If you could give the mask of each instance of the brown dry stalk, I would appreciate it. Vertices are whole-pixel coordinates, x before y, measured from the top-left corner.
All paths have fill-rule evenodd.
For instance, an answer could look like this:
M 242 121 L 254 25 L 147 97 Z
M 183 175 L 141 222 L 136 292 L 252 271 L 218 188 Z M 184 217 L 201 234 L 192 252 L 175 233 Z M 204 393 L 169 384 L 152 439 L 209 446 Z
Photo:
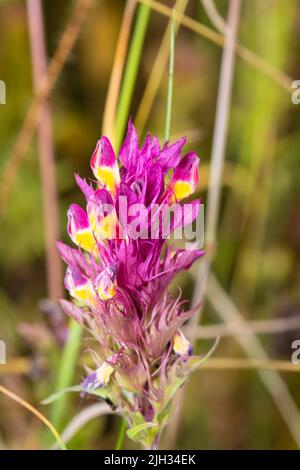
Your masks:
M 56 241 L 59 237 L 59 216 L 55 164 L 54 145 L 53 138 L 51 109 L 48 101 L 44 100 L 43 106 L 41 110 L 38 125 L 38 144 L 43 205 L 44 233 L 45 242 L 48 297 L 54 301 L 63 296 L 62 284 L 63 286 L 63 280 L 62 265 L 56 247 Z M 39 86 L 47 67 L 46 49 L 42 5 L 41 0 L 27 0 L 28 25 L 29 31 L 34 84 L 35 90 L 38 90 Z
M 155 11 L 169 18 L 174 14 L 175 19 L 187 28 L 201 35 L 217 45 L 224 47 L 224 36 L 190 17 L 180 13 L 176 9 L 172 9 L 155 0 L 137 0 L 149 6 Z M 290 93 L 291 91 L 291 85 L 294 79 L 274 66 L 264 59 L 256 54 L 252 51 L 240 44 L 236 44 L 236 53 L 246 62 L 253 67 L 269 77 L 285 90 Z
M 240 0 L 230 0 L 228 10 L 228 31 L 225 40 L 222 57 L 218 91 L 216 115 L 214 129 L 207 201 L 208 208 L 206 218 L 206 236 L 208 248 L 206 256 L 199 268 L 196 280 L 196 284 L 192 300 L 192 306 L 195 308 L 203 298 L 206 289 L 207 281 L 212 261 L 219 213 L 220 196 L 223 166 L 224 165 L 230 107 L 236 50 L 235 46 L 237 39 L 239 21 L 240 5 Z M 184 389 L 182 389 L 177 397 L 178 411 L 176 416 L 168 430 L 168 440 L 172 446 L 175 444 L 182 417 L 182 406 L 184 398 Z M 188 329 L 191 342 L 193 345 L 196 339 L 195 335 L 201 312 L 201 308 L 199 311 L 189 322 Z
M 231 370 L 235 369 L 246 370 L 270 370 L 284 372 L 300 372 L 300 364 L 294 364 L 290 361 L 278 360 L 265 360 L 261 359 L 241 358 L 226 358 L 219 357 L 208 359 L 201 367 L 202 369 L 217 370 Z
M 224 368 L 229 369 L 261 369 L 294 372 L 300 372 L 300 364 L 293 364 L 291 361 L 264 359 L 242 358 L 234 358 L 218 357 L 209 359 L 200 367 L 203 369 L 220 369 Z M 0 375 L 11 375 L 28 374 L 33 365 L 33 363 L 29 359 L 20 357 L 10 360 L 7 364 L 0 367 Z M 211 334 L 202 336 L 205 338 L 212 338 Z M 244 331 L 241 327 L 241 335 Z M 285 328 L 279 330 L 285 332 Z M 235 335 L 237 335 L 236 328 L 235 330 Z M 252 330 L 249 334 L 253 334 Z M 88 359 L 84 362 L 88 362 Z
M 282 318 L 266 320 L 260 320 L 246 321 L 245 324 L 237 324 L 233 322 L 224 324 L 215 324 L 203 326 L 204 325 L 198 326 L 195 332 L 195 336 L 197 339 L 212 338 L 219 336 L 225 337 L 226 336 L 249 335 L 258 334 L 276 334 L 300 329 L 300 318 L 296 316 L 289 318 Z
M 68 58 L 77 39 L 83 23 L 94 0 L 78 0 L 74 8 L 73 12 L 59 43 L 59 44 L 49 65 L 30 104 L 8 161 L 3 172 L 0 185 L 0 215 L 2 215 L 6 207 L 10 192 L 12 189 L 16 180 L 18 172 L 34 135 L 41 113 L 45 99 L 49 96 Z
M 31 360 L 27 359 L 28 358 L 16 357 L 18 358 L 11 359 L 5 364 L 1 364 L 0 367 L 0 375 L 25 374 L 29 373 L 32 368 L 33 364 Z

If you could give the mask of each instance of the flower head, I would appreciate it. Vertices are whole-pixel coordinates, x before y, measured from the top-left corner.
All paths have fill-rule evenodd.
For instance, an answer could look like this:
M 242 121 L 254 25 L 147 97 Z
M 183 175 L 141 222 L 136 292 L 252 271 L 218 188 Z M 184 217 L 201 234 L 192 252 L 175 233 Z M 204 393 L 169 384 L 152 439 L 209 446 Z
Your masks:
M 182 157 L 181 153 L 185 142 L 184 138 L 172 144 L 167 143 L 161 146 L 156 136 L 147 135 L 144 145 L 140 148 L 135 128 L 130 120 L 126 137 L 118 156 L 121 163 L 120 169 L 114 151 L 108 139 L 104 136 L 99 140 L 91 159 L 91 167 L 97 182 L 92 184 L 76 175 L 76 180 L 86 199 L 86 210 L 73 203 L 68 212 L 68 233 L 77 248 L 72 248 L 59 242 L 57 247 L 68 267 L 64 283 L 74 302 L 61 301 L 66 313 L 88 327 L 98 341 L 96 369 L 83 381 L 83 389 L 105 388 L 113 405 L 122 412 L 131 428 L 143 423 L 152 423 L 147 432 L 135 433 L 135 438 L 147 446 L 151 446 L 161 431 L 168 417 L 167 409 L 175 390 L 185 381 L 195 362 L 190 344 L 179 329 L 194 311 L 186 311 L 180 297 L 173 299 L 167 290 L 171 280 L 180 271 L 189 268 L 203 253 L 200 249 L 188 250 L 175 248 L 167 239 L 177 229 L 192 223 L 197 217 L 201 201 L 193 201 L 188 212 L 183 201 L 194 192 L 198 184 L 198 156 L 192 152 Z M 174 209 L 166 224 L 162 209 L 170 210 L 174 205 Z

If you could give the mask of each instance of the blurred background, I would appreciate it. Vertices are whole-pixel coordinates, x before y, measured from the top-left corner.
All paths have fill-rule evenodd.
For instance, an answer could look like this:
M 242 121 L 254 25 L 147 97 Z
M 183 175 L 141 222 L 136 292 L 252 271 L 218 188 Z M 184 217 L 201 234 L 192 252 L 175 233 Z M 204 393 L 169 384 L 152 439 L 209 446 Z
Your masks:
M 201 160 L 198 192 L 205 204 L 208 196 L 212 146 L 216 122 L 216 107 L 223 49 L 220 45 L 230 2 L 226 0 L 159 1 L 149 11 L 142 2 L 115 0 L 76 1 L 44 0 L 0 0 L 0 79 L 6 83 L 6 104 L 0 104 L 0 224 L 0 339 L 6 343 L 6 365 L 0 365 L 0 383 L 49 417 L 61 433 L 75 416 L 95 402 L 91 399 L 81 400 L 77 394 L 71 394 L 51 405 L 42 405 L 41 401 L 60 387 L 77 384 L 84 375 L 82 360 L 84 345 L 79 347 L 81 333 L 73 329 L 73 348 L 64 349 L 68 336 L 68 322 L 57 306 L 56 297 L 66 296 L 61 281 L 64 268 L 57 260 L 53 244 L 54 237 L 66 240 L 66 211 L 71 202 L 83 203 L 72 174 L 90 177 L 89 158 L 102 132 L 109 134 L 117 149 L 123 137 L 128 116 L 132 115 L 142 140 L 148 130 L 164 139 L 168 85 L 169 31 L 169 9 L 158 11 L 160 5 L 173 7 L 194 21 L 177 24 L 171 136 L 188 135 L 187 149 L 196 150 Z M 300 447 L 300 371 L 291 367 L 292 342 L 300 337 L 300 213 L 300 106 L 292 103 L 292 82 L 300 77 L 300 2 L 296 0 L 242 0 L 238 24 L 238 49 L 234 66 L 225 157 L 220 190 L 220 212 L 210 279 L 197 333 L 196 349 L 203 353 L 219 331 L 224 334 L 214 358 L 220 360 L 197 372 L 187 385 L 172 431 L 166 430 L 162 445 L 180 449 L 292 449 Z M 0 449 L 34 449 L 52 446 L 54 440 L 42 423 L 30 412 L 0 393 Z M 117 416 L 103 415 L 82 426 L 67 444 L 70 449 L 114 448 L 120 422 Z M 180 286 L 184 296 L 191 300 L 201 260 L 190 272 L 179 275 L 173 287 Z M 116 123 L 111 118 L 116 83 L 111 80 L 113 70 L 121 72 L 121 94 Z M 41 87 L 46 58 L 57 57 L 52 66 L 52 79 Z M 39 3 L 42 7 L 45 38 L 45 52 L 42 46 L 43 32 L 40 28 Z M 150 80 L 157 83 L 153 96 L 145 94 Z M 251 364 L 253 358 L 265 362 L 265 367 Z M 35 126 L 39 111 L 44 124 Z M 235 334 L 225 323 L 236 324 Z M 41 99 L 48 94 L 49 99 L 45 106 Z M 256 335 L 245 331 L 245 323 Z M 124 448 L 135 448 L 126 440 Z M 109 86 L 112 92 L 108 101 Z

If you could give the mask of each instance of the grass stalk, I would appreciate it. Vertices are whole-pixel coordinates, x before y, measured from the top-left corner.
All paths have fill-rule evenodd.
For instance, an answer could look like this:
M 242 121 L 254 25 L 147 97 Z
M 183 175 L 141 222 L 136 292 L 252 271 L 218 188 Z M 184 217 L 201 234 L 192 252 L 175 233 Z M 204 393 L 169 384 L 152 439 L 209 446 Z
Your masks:
M 121 92 L 117 112 L 115 131 L 115 140 L 116 150 L 118 149 L 122 140 L 124 132 L 127 122 L 135 84 L 143 46 L 150 15 L 150 8 L 146 5 L 139 5 L 134 31 L 130 46 Z
M 161 83 L 162 79 L 169 56 L 170 40 L 170 32 L 172 16 L 171 16 L 166 29 L 159 49 L 152 67 L 150 75 L 136 114 L 135 122 L 140 134 L 144 132 L 145 126 L 149 116 L 154 101 Z M 180 14 L 184 13 L 188 4 L 188 0 L 177 0 L 173 8 Z M 175 34 L 177 34 L 181 23 L 175 22 Z
M 170 35 L 170 48 L 169 71 L 168 87 L 167 104 L 166 120 L 165 135 L 165 141 L 168 141 L 170 138 L 171 120 L 172 108 L 173 92 L 174 70 L 175 43 L 175 19 L 173 15 L 172 17 Z
M 115 118 L 117 105 L 120 89 L 123 71 L 125 63 L 129 40 L 130 38 L 130 33 L 136 6 L 136 0 L 127 0 L 124 12 L 115 54 L 107 95 L 103 115 L 103 119 L 102 134 L 110 138 L 113 145 L 115 144 Z
M 69 326 L 69 334 L 68 339 L 63 351 L 60 363 L 55 389 L 56 392 L 72 385 L 73 378 L 76 365 L 76 361 L 80 348 L 82 332 L 82 327 L 71 319 Z M 63 422 L 68 396 L 66 394 L 53 403 L 51 414 L 51 422 L 59 429 L 61 429 Z
M 118 436 L 116 445 L 115 450 L 121 450 L 123 445 L 124 440 L 126 433 L 126 423 L 124 418 L 122 418 L 122 420 Z

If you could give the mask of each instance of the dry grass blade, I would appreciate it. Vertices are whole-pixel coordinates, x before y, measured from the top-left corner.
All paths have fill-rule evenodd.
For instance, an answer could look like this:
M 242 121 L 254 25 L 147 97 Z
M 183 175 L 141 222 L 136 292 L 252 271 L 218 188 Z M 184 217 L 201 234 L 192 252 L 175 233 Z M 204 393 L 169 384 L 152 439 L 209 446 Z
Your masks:
M 34 135 L 35 131 L 45 99 L 49 96 L 66 62 L 77 38 L 87 14 L 94 0 L 78 0 L 75 6 L 74 10 L 63 34 L 59 44 L 36 93 L 29 107 L 11 154 L 2 175 L 0 187 L 0 216 L 6 208 L 9 196 L 15 182 L 23 160 Z
M 46 425 L 52 433 L 56 439 L 61 449 L 66 450 L 66 447 L 57 431 L 50 421 L 41 413 L 35 408 L 17 395 L 6 388 L 4 386 L 0 385 L 0 392 L 18 403 L 32 413 Z
M 289 93 L 291 93 L 291 84 L 295 80 L 285 73 L 281 71 L 276 67 L 269 63 L 264 59 L 242 45 L 238 44 L 236 46 L 236 52 L 243 60 L 254 68 L 267 76 L 282 88 Z M 194 19 L 180 13 L 175 9 L 174 14 L 175 20 L 187 28 L 204 37 L 217 45 L 223 47 L 224 43 L 224 36 L 207 27 Z M 154 0 L 139 0 L 140 2 L 148 5 L 155 11 L 167 17 L 172 18 L 172 9 Z
M 19 357 L 17 358 L 11 359 L 5 364 L 1 365 L 0 370 L 0 376 L 3 375 L 25 374 L 29 373 L 33 365 L 32 361 L 26 358 Z
M 226 23 L 221 15 L 219 14 L 217 9 L 213 1 L 214 0 L 200 0 L 211 22 L 215 27 L 218 30 L 223 34 L 225 34 L 227 30 L 227 26 Z
M 210 338 L 214 338 L 219 335 L 223 337 L 228 336 L 254 334 L 275 334 L 300 329 L 300 318 L 296 317 L 292 318 L 280 319 L 267 320 L 247 321 L 245 325 L 233 323 L 203 326 L 198 326 L 195 336 L 199 339 Z
M 216 370 L 233 370 L 237 369 L 244 370 L 260 370 L 276 371 L 294 373 L 300 373 L 300 364 L 294 364 L 288 361 L 276 360 L 270 360 L 242 358 L 226 358 L 218 357 L 216 358 L 211 358 L 201 365 L 201 369 Z

